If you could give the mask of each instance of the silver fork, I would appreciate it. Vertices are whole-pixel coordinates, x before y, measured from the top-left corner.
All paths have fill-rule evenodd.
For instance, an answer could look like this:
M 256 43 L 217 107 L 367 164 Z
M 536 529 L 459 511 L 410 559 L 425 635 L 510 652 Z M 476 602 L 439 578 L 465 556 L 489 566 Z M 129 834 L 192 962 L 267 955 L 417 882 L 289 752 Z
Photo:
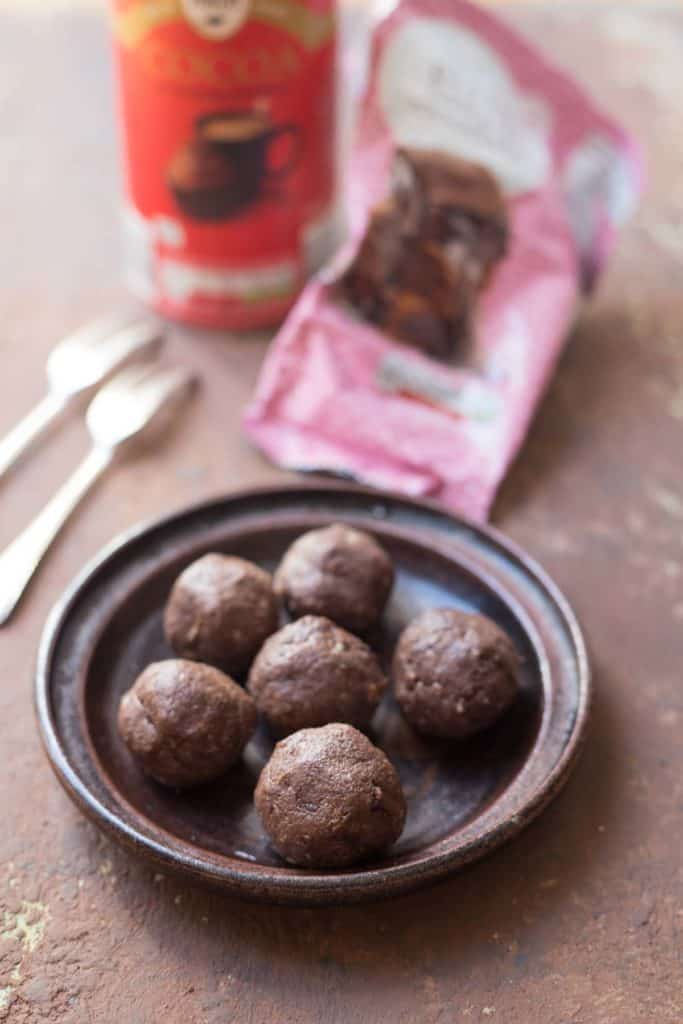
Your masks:
M 159 369 L 149 364 L 124 369 L 99 391 L 88 408 L 86 420 L 92 442 L 91 451 L 64 486 L 58 491 L 34 520 L 0 555 L 0 626 L 8 621 L 46 552 L 75 508 L 112 461 L 117 452 L 153 425 L 160 425 L 176 403 L 191 392 L 196 380 L 185 371 L 177 369 Z
M 157 352 L 163 341 L 163 335 L 159 324 L 150 319 L 135 318 L 129 313 L 102 318 L 81 328 L 63 340 L 52 350 L 47 361 L 48 392 L 38 405 L 0 441 L 0 479 L 39 436 L 73 401 L 92 390 L 132 359 L 149 357 Z

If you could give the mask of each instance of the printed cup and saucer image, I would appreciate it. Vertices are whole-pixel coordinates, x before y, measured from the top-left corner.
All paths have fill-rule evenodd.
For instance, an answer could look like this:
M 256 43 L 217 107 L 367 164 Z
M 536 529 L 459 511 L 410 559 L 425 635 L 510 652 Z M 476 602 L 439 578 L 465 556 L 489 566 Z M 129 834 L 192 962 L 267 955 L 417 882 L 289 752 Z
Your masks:
M 298 158 L 300 137 L 297 127 L 288 124 L 274 125 L 266 114 L 256 111 L 219 111 L 204 115 L 196 121 L 194 137 L 185 143 L 172 159 L 167 169 L 167 182 L 178 208 L 190 218 L 205 221 L 225 220 L 239 215 L 249 206 L 270 195 L 293 170 Z M 282 160 L 282 148 L 287 149 Z

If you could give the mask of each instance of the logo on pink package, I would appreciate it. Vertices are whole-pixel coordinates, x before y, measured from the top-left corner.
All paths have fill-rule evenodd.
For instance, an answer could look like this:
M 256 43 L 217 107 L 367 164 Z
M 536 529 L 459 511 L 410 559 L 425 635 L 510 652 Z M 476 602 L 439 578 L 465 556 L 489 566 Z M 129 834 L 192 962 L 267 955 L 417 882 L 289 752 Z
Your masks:
M 377 98 L 381 112 L 397 146 L 426 150 L 438 150 L 487 167 L 510 195 L 540 188 L 549 176 L 552 158 L 551 147 L 552 113 L 543 98 L 525 92 L 516 82 L 495 50 L 468 28 L 436 17 L 422 17 L 404 21 L 389 37 L 377 67 Z
M 352 237 L 330 267 L 307 288 L 274 342 L 245 422 L 248 432 L 275 461 L 300 469 L 326 468 L 411 494 L 433 496 L 477 519 L 486 516 L 497 486 L 522 441 L 532 413 L 575 314 L 580 294 L 590 288 L 609 254 L 617 226 L 634 207 L 642 181 L 637 152 L 620 128 L 593 105 L 580 88 L 489 14 L 458 0 L 404 0 L 374 33 L 368 78 L 350 165 L 347 200 Z

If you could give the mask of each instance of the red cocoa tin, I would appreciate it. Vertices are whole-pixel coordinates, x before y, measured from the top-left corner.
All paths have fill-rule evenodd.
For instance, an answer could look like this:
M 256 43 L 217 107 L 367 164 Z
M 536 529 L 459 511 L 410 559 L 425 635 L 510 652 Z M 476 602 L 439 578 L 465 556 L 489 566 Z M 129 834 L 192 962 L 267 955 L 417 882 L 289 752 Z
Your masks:
M 334 228 L 335 133 L 335 33 L 334 0 L 113 0 L 113 20 L 125 155 L 125 225 L 127 277 L 134 292 L 166 316 L 208 326 L 240 329 L 266 326 L 282 319 L 308 276 L 328 254 Z

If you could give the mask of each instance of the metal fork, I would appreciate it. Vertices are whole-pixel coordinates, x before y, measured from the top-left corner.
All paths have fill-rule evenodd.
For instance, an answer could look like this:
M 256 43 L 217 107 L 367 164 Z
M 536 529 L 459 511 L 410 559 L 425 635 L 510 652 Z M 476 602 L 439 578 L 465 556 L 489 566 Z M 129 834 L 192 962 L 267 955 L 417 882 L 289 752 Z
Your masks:
M 160 425 L 179 400 L 188 395 L 197 381 L 189 373 L 178 369 L 159 369 L 149 364 L 123 370 L 99 391 L 88 408 L 86 419 L 92 442 L 91 451 L 71 477 L 33 521 L 0 555 L 0 626 L 8 621 L 45 554 L 69 517 L 82 499 L 112 461 L 116 453 L 154 425 Z
M 47 361 L 48 392 L 38 405 L 0 442 L 0 479 L 39 436 L 73 401 L 92 390 L 132 359 L 148 358 L 157 352 L 163 341 L 161 326 L 149 318 L 143 320 L 128 313 L 102 318 L 81 328 L 63 340 L 52 350 Z

